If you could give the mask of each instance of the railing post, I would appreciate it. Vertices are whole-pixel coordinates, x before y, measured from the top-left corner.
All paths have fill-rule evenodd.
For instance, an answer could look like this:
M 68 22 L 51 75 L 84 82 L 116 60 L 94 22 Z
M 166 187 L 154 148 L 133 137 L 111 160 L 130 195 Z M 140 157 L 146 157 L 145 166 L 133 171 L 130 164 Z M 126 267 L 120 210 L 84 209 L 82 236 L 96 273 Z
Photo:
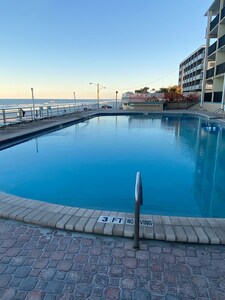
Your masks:
M 43 118 L 43 107 L 39 107 L 39 112 L 40 118 Z
M 19 116 L 19 120 L 22 121 L 22 109 L 18 108 L 18 112 L 17 115 Z
M 2 109 L 3 121 L 4 124 L 6 124 L 6 118 L 5 109 Z
M 142 187 L 141 174 L 140 172 L 137 172 L 136 178 L 135 193 L 135 207 L 134 226 L 134 243 L 133 247 L 137 249 L 139 249 L 139 235 L 140 217 L 140 205 L 144 204 L 143 203 Z

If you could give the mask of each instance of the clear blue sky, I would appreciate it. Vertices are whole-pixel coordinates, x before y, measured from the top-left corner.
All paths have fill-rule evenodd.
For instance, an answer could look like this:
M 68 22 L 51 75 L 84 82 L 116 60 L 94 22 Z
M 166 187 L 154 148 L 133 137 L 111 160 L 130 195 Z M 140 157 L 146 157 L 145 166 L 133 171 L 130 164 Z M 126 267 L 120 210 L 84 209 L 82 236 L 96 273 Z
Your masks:
M 124 92 L 145 86 L 156 89 L 177 83 L 179 63 L 201 45 L 205 43 L 205 32 L 207 19 L 204 15 L 213 0 L 164 0 L 160 1 L 142 0 L 0 0 L 0 38 L 1 42 L 0 51 L 1 62 L 0 73 L 0 98 L 30 98 L 30 87 L 34 88 L 36 98 L 72 98 L 75 90 L 77 98 L 96 98 L 96 87 L 88 82 L 97 82 L 108 88 L 101 91 L 101 98 L 115 98 L 115 90 L 119 90 L 119 97 Z

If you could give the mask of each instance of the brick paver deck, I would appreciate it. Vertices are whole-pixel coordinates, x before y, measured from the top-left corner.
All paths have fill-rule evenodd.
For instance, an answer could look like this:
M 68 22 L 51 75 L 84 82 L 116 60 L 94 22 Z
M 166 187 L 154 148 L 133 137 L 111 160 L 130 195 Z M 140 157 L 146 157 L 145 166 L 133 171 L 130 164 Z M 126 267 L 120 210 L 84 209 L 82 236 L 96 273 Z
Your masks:
M 221 245 L 203 245 L 175 243 L 142 240 L 140 244 L 140 250 L 133 250 L 133 241 L 127 238 L 111 237 L 75 233 L 67 231 L 50 229 L 8 220 L 0 219 L 0 299 L 7 300 L 13 299 L 30 300 L 42 299 L 46 300 L 55 299 L 62 300 L 71 299 L 136 299 L 141 300 L 158 299 L 203 299 L 225 300 L 225 247 Z

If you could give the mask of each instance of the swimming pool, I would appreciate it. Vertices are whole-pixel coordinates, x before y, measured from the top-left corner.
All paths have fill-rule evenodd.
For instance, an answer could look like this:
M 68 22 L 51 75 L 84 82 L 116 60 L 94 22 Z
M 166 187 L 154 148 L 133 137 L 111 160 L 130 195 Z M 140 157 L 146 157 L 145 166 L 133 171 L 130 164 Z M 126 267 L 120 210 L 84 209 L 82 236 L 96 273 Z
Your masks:
M 97 209 L 132 212 L 134 205 L 134 188 L 136 172 L 141 170 L 143 183 L 144 204 L 142 208 L 142 213 L 184 216 L 225 217 L 225 191 L 223 183 L 225 178 L 225 149 L 224 130 L 216 124 L 209 127 L 201 117 L 154 115 L 131 115 L 129 116 L 100 116 L 42 136 L 1 151 L 0 156 L 0 190 L 23 197 L 66 205 Z

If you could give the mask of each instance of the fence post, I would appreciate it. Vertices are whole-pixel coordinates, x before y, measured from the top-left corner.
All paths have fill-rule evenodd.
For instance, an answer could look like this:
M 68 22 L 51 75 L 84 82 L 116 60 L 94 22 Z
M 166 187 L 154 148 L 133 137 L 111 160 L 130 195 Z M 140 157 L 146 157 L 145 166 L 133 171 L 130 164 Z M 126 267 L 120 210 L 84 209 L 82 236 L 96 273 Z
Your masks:
M 6 118 L 5 109 L 2 109 L 3 119 L 3 123 L 6 124 Z

